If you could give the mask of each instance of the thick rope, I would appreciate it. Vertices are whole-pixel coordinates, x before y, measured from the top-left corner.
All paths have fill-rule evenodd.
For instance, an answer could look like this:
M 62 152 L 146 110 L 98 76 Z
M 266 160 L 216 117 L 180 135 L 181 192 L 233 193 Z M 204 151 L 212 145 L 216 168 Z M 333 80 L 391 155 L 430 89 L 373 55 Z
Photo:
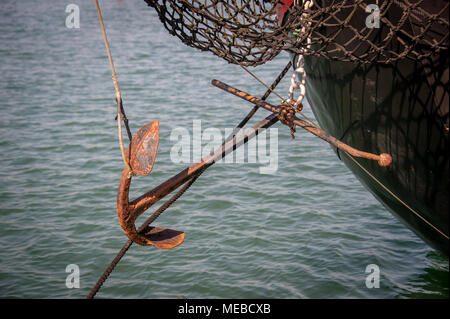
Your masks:
M 128 126 L 128 121 L 125 116 L 122 101 L 121 94 L 113 61 L 105 29 L 101 12 L 99 5 L 98 0 L 95 0 L 96 7 L 101 28 L 106 48 L 111 69 L 113 82 L 116 94 L 117 110 L 117 116 L 118 130 L 119 142 L 121 153 L 122 159 L 126 167 L 130 173 L 130 175 L 134 175 L 133 171 L 126 157 L 123 143 L 122 130 L 122 120 L 124 120 L 127 130 L 128 136 L 131 142 L 131 133 Z
M 205 171 L 207 167 L 206 167 L 187 182 L 182 189 L 181 189 L 173 196 L 166 202 L 151 216 L 139 227 L 138 232 L 140 232 L 150 225 L 156 219 L 180 197 L 185 193 L 201 174 Z M 128 240 L 101 276 L 94 287 L 90 292 L 86 299 L 91 299 L 93 298 L 119 262 L 131 246 L 134 241 Z

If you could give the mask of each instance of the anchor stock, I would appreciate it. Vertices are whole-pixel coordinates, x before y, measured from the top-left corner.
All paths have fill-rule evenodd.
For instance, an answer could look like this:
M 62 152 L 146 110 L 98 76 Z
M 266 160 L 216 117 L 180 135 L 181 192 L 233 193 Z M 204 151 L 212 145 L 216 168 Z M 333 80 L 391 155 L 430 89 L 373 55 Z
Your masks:
M 290 119 L 294 125 L 295 124 L 303 128 L 318 137 L 337 148 L 353 156 L 378 161 L 378 164 L 383 167 L 388 166 L 392 163 L 392 158 L 389 154 L 385 153 L 378 155 L 358 150 L 340 141 L 327 133 L 318 127 L 298 118 L 293 114 Z M 282 110 L 282 106 L 286 105 L 275 106 L 245 92 L 230 86 L 218 80 L 211 80 L 213 85 L 225 91 L 266 109 L 277 114 Z

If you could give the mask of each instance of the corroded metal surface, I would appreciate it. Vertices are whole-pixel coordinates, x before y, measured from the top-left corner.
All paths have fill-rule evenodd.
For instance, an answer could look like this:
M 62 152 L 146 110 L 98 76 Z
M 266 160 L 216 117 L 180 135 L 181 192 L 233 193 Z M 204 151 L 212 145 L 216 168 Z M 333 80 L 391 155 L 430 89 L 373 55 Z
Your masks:
M 301 127 L 325 141 L 337 148 L 353 156 L 377 161 L 380 166 L 389 166 L 392 162 L 392 158 L 389 154 L 385 153 L 378 155 L 358 150 L 340 141 L 327 133 L 317 126 L 313 126 L 309 123 L 292 115 L 291 116 L 290 121 L 296 125 Z M 225 91 L 266 109 L 275 113 L 280 113 L 283 107 L 272 105 L 260 99 L 245 92 L 230 86 L 218 80 L 211 80 L 213 85 Z M 287 125 L 287 120 L 283 123 Z
M 170 249 L 175 247 L 181 244 L 184 240 L 185 236 L 184 232 L 161 227 L 148 226 L 140 233 L 156 247 L 162 249 Z
M 135 221 L 139 215 L 134 205 L 130 205 L 129 200 L 129 192 L 132 176 L 127 168 L 123 171 L 119 188 L 117 202 L 117 210 L 119 222 L 124 232 L 132 241 L 144 246 L 148 245 L 152 245 L 158 248 L 169 249 L 177 246 L 184 241 L 184 232 L 158 227 L 149 227 L 138 233 L 135 226 Z M 159 123 L 157 120 L 148 123 L 139 129 L 134 136 L 126 153 L 129 159 L 133 172 L 140 175 L 147 176 L 152 170 L 156 156 L 159 140 Z
M 207 167 L 256 135 L 258 129 L 272 125 L 278 120 L 282 106 L 274 106 L 262 100 L 227 85 L 217 80 L 212 80 L 214 85 L 273 112 L 270 116 L 253 127 L 253 131 L 241 135 L 231 141 L 226 142 L 222 147 L 200 161 L 191 165 L 179 173 L 153 189 L 130 202 L 128 195 L 132 177 L 127 169 L 123 171 L 118 193 L 117 204 L 118 217 L 121 226 L 126 235 L 134 242 L 140 245 L 152 245 L 159 248 L 173 248 L 183 243 L 185 233 L 163 228 L 149 228 L 145 231 L 138 233 L 135 226 L 136 219 L 145 211 L 161 199 L 182 185 L 201 170 Z M 133 170 L 139 175 L 148 175 L 152 169 L 156 154 L 159 127 L 157 120 L 147 124 L 138 131 L 132 141 L 130 160 Z M 289 121 L 301 127 L 340 149 L 345 151 L 354 156 L 377 160 L 380 166 L 389 166 L 392 160 L 389 154 L 377 155 L 357 150 L 341 142 L 318 127 L 291 115 Z
M 150 173 L 153 167 L 156 156 L 158 146 L 159 142 L 159 121 L 155 120 L 146 124 L 138 130 L 132 139 L 131 145 L 131 149 L 130 162 L 133 172 L 139 175 L 146 176 Z
M 132 177 L 127 173 L 129 173 L 127 169 L 125 169 L 122 174 L 121 182 L 120 182 L 117 201 L 117 207 L 118 219 L 124 233 L 134 242 L 140 245 L 145 246 L 151 245 L 159 248 L 168 249 L 176 247 L 184 241 L 184 233 L 179 231 L 158 227 L 146 228 L 142 232 L 138 233 L 135 226 L 135 222 L 138 215 L 134 205 L 130 205 L 129 200 L 129 190 Z
M 192 178 L 202 170 L 212 165 L 238 147 L 257 135 L 260 129 L 269 127 L 278 121 L 276 115 L 272 114 L 270 116 L 256 124 L 250 129 L 231 140 L 227 142 L 214 152 L 204 158 L 200 161 L 191 165 L 153 189 L 130 202 L 129 199 L 129 190 L 132 177 L 127 169 L 123 171 L 119 187 L 117 201 L 117 210 L 119 222 L 125 234 L 134 242 L 142 246 L 151 245 L 160 248 L 173 248 L 180 244 L 184 238 L 182 232 L 171 230 L 165 230 L 158 235 L 154 231 L 149 233 L 142 232 L 138 233 L 135 226 L 135 221 L 140 215 L 157 202 Z

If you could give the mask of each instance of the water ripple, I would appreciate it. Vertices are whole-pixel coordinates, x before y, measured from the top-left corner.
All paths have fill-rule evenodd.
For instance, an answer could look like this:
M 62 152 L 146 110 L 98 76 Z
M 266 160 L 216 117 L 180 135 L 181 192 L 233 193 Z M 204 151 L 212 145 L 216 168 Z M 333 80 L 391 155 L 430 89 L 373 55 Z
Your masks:
M 299 131 L 292 141 L 288 129 L 277 124 L 279 140 L 279 170 L 273 175 L 259 174 L 259 164 L 217 164 L 206 172 L 177 203 L 158 219 L 155 224 L 185 231 L 187 240 L 171 252 L 133 245 L 97 295 L 106 298 L 397 298 L 448 297 L 448 259 L 433 251 L 385 210 L 356 180 L 325 143 Z M 83 23 L 78 30 L 65 29 L 65 5 L 42 0 L 38 7 L 30 1 L 6 1 L 0 3 L 0 66 L 2 73 L 0 80 L 0 141 L 2 169 L 0 173 L 1 226 L 0 249 L 0 298 L 84 298 L 126 240 L 117 222 L 116 193 L 122 167 L 116 132 L 114 93 L 108 62 L 92 1 L 79 0 Z M 252 106 L 212 87 L 209 81 L 216 78 L 255 94 L 266 91 L 240 68 L 185 46 L 165 31 L 155 14 L 144 2 L 112 1 L 102 3 L 103 11 L 125 105 L 133 132 L 150 120 L 160 119 L 160 144 L 154 170 L 149 177 L 135 177 L 131 193 L 133 198 L 157 185 L 188 165 L 172 163 L 170 133 L 173 128 L 184 127 L 192 133 L 192 119 L 202 119 L 202 127 L 232 128 Z M 254 71 L 268 83 L 287 62 L 287 54 L 283 54 Z M 373 262 L 381 268 L 381 288 L 374 290 L 365 288 L 365 267 Z M 81 289 L 67 289 L 65 267 L 73 263 L 81 268 Z M 287 77 L 276 90 L 286 93 L 290 82 Z M 266 117 L 267 111 L 258 111 L 256 118 Z M 150 215 L 153 208 L 138 220 Z

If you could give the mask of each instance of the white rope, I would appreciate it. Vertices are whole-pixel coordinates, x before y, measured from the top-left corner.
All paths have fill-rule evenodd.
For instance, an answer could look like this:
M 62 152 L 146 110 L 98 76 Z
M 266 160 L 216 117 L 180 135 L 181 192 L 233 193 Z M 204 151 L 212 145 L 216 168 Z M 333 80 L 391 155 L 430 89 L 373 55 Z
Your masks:
M 295 69 L 291 78 L 291 83 L 289 89 L 289 100 L 287 101 L 292 101 L 294 97 L 294 90 L 299 88 L 300 92 L 296 102 L 294 106 L 296 108 L 301 104 L 305 96 L 306 92 L 306 74 L 304 66 L 304 58 L 303 54 L 299 54 L 297 62 L 295 66 Z M 309 10 L 314 4 L 314 0 L 304 2 L 304 10 Z M 310 36 L 307 39 L 307 48 L 310 49 L 311 40 Z M 306 32 L 306 26 L 303 26 L 300 32 L 302 33 Z M 303 12 L 302 19 L 306 18 L 307 14 Z M 310 26 L 311 22 L 308 22 L 307 26 Z

